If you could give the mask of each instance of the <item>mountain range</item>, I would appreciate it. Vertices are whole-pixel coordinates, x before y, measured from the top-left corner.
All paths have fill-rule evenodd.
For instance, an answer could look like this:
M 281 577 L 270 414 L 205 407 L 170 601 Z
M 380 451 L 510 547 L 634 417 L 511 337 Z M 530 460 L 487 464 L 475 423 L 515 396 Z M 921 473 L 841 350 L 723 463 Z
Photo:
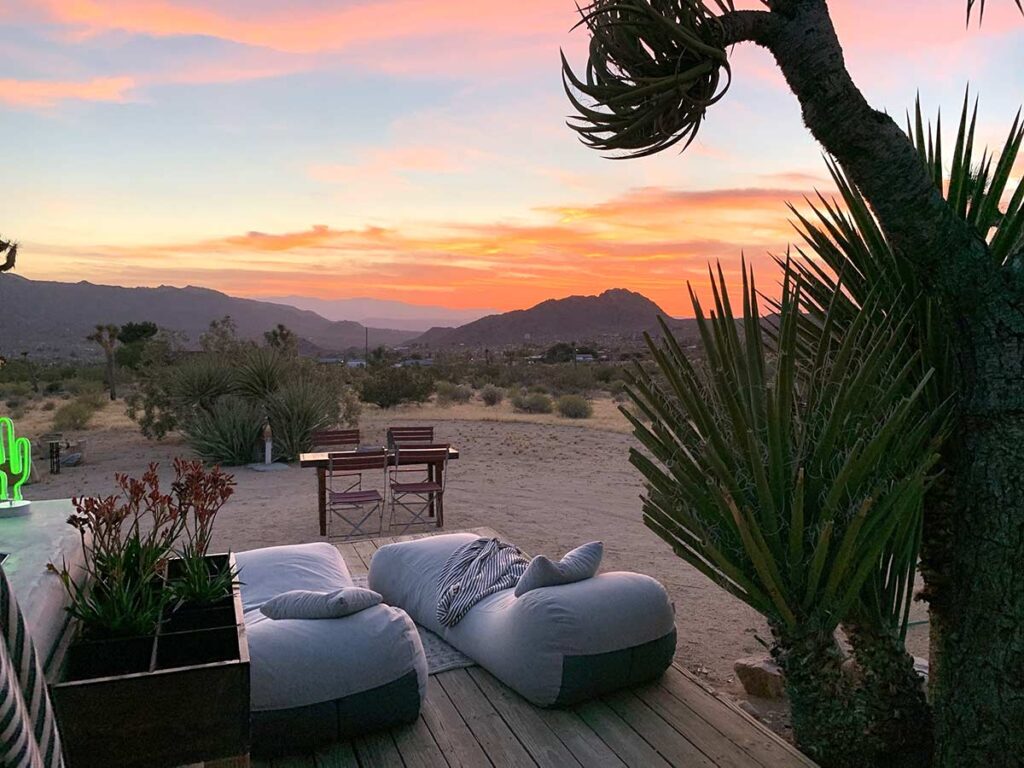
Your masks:
M 373 327 L 422 332 L 436 326 L 459 326 L 493 313 L 491 309 L 454 309 L 440 306 L 416 305 L 400 301 L 376 299 L 363 297 L 339 299 L 322 299 L 299 296 L 265 298 L 264 300 L 314 312 L 330 320 L 338 321 L 349 320 Z
M 352 347 L 362 349 L 367 342 L 372 347 L 398 345 L 414 337 L 415 332 L 366 327 L 354 321 L 332 321 L 310 311 L 269 302 L 233 297 L 217 291 L 193 286 L 182 288 L 163 286 L 153 288 L 98 285 L 87 282 L 69 283 L 30 280 L 16 275 L 0 275 L 0 355 L 11 355 L 27 350 L 45 358 L 63 358 L 73 354 L 88 357 L 99 355 L 98 346 L 84 339 L 97 324 L 151 321 L 163 328 L 183 332 L 193 346 L 212 321 L 230 314 L 242 338 L 261 340 L 264 332 L 281 323 L 307 342 L 303 347 L 310 352 L 339 352 Z
M 693 321 L 677 320 L 669 316 L 655 303 L 641 294 L 623 289 L 611 289 L 595 296 L 575 296 L 548 300 L 527 309 L 491 315 L 455 328 L 434 328 L 413 340 L 412 345 L 435 348 L 460 346 L 471 347 L 491 346 L 496 347 L 530 344 L 545 344 L 560 341 L 599 342 L 613 340 L 639 340 L 645 331 L 660 336 L 659 316 L 664 317 L 672 330 L 685 333 L 693 330 Z
M 297 334 L 304 355 L 338 354 L 354 348 L 407 345 L 429 350 L 451 348 L 493 348 L 526 345 L 547 345 L 558 341 L 610 345 L 640 341 L 644 332 L 659 335 L 658 316 L 664 317 L 676 336 L 695 336 L 694 321 L 671 319 L 657 304 L 640 294 L 622 289 L 610 289 L 596 296 L 575 296 L 548 300 L 528 309 L 486 315 L 454 327 L 434 327 L 419 335 L 415 330 L 371 327 L 355 321 L 334 319 L 343 313 L 360 315 L 379 310 L 412 325 L 447 311 L 452 318 L 473 317 L 474 311 L 431 307 L 423 308 L 396 302 L 361 299 L 331 301 L 294 297 L 288 300 L 303 304 L 302 308 L 279 303 L 287 299 L 263 301 L 235 297 L 201 287 L 129 287 L 40 281 L 7 274 L 0 276 L 0 355 L 13 356 L 25 350 L 41 358 L 99 357 L 100 349 L 85 338 L 97 324 L 151 321 L 163 328 L 184 333 L 187 344 L 194 347 L 211 321 L 230 315 L 241 337 L 262 341 L 263 333 L 281 323 Z M 308 307 L 319 306 L 333 316 L 325 317 Z

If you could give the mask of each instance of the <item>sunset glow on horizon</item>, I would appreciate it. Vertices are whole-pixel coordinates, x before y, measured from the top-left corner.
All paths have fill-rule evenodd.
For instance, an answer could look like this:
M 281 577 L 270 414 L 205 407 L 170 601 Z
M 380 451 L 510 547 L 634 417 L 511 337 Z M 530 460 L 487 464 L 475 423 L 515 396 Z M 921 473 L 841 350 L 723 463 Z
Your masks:
M 832 189 L 819 148 L 801 124 L 799 108 L 767 53 L 746 44 L 734 50 L 732 90 L 711 110 L 696 142 L 686 151 L 632 161 L 610 161 L 583 147 L 564 123 L 570 109 L 560 82 L 559 47 L 581 67 L 588 38 L 570 30 L 577 16 L 573 0 L 482 0 L 13 0 L 0 6 L 0 141 L 6 185 L 0 233 L 21 243 L 17 274 L 34 279 L 137 285 L 200 285 L 240 296 L 368 297 L 458 308 L 518 309 L 552 298 L 624 288 L 641 292 L 678 317 L 690 314 L 685 285 L 706 289 L 708 262 L 720 261 L 727 275 L 738 275 L 741 253 L 754 265 L 760 284 L 769 292 L 777 277 L 770 256 L 798 243 L 787 206 Z M 983 27 L 964 28 L 965 0 L 833 0 L 830 5 L 854 77 L 872 104 L 901 119 L 918 92 L 929 115 L 940 107 L 951 125 L 967 84 L 980 96 L 979 126 L 984 143 L 1000 145 L 1024 93 L 1023 19 L 1012 3 L 990 4 Z

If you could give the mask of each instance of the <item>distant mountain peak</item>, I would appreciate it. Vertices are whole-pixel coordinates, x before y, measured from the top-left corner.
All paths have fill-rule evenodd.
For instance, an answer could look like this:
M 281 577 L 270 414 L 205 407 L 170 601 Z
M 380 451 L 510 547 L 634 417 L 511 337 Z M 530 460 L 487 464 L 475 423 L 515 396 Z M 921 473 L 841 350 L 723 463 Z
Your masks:
M 597 295 L 577 295 L 547 300 L 527 309 L 491 315 L 455 328 L 434 328 L 411 343 L 429 346 L 506 346 L 527 343 L 542 344 L 559 341 L 594 341 L 613 338 L 635 338 L 646 332 L 659 333 L 658 316 L 667 316 L 658 305 L 640 293 L 620 288 L 611 288 Z

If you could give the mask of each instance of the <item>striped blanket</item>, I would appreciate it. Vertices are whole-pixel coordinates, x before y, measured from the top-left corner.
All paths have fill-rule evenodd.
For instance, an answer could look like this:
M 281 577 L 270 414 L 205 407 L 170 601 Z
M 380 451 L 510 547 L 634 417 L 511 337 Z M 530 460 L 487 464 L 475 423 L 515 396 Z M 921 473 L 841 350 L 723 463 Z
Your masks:
M 495 539 L 480 538 L 459 548 L 449 557 L 438 580 L 437 601 L 437 619 L 444 626 L 455 626 L 477 602 L 496 592 L 515 587 L 530 562 L 518 548 Z
M 56 722 L 49 698 L 43 672 L 21 611 L 15 599 L 5 572 L 0 565 L 0 765 L 4 768 L 62 768 L 64 764 Z

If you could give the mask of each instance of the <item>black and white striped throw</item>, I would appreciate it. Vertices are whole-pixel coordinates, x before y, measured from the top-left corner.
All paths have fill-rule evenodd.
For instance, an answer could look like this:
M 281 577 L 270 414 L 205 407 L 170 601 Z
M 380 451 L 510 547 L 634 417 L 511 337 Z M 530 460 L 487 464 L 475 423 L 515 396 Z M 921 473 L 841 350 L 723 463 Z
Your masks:
M 450 556 L 441 573 L 438 583 L 437 619 L 444 626 L 455 626 L 477 602 L 496 592 L 515 587 L 530 562 L 518 548 L 494 538 L 480 538 L 459 548 Z
M 44 675 L 22 614 L 2 566 L 0 566 L 0 675 L 0 765 L 4 768 L 63 768 L 64 764 L 56 721 L 47 690 Z

